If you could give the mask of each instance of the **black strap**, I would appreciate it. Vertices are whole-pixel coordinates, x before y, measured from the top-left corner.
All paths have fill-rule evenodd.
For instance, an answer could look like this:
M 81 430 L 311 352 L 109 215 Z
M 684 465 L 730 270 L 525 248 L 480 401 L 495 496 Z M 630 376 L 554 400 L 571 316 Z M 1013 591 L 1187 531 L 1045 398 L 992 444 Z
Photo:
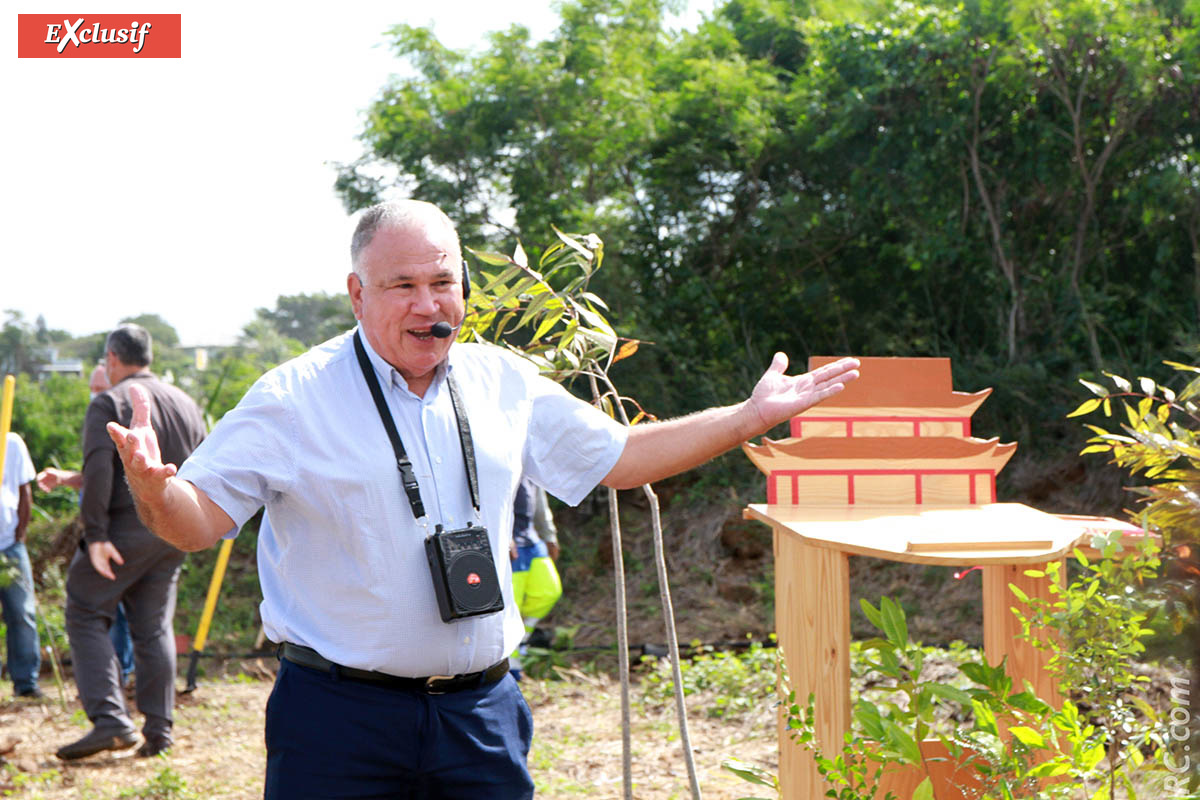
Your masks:
M 446 377 L 459 431 L 461 447 L 467 474 L 469 488 L 472 504 L 476 511 L 480 511 L 479 495 L 476 463 L 469 423 L 457 384 L 452 374 L 448 372 Z
M 372 397 L 393 449 L 402 484 L 415 518 L 425 517 L 425 512 L 418 485 L 411 462 L 408 458 L 386 402 L 374 370 L 361 341 L 360 333 L 356 330 L 353 339 L 357 358 Z M 477 469 L 468 421 L 456 383 L 451 375 L 446 375 L 459 433 L 473 508 L 479 513 Z

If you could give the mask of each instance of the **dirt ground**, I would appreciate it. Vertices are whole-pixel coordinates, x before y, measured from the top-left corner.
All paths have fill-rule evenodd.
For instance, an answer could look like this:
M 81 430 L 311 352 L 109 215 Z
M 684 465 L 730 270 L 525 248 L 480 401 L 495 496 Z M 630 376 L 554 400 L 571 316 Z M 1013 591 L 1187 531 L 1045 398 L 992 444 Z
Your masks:
M 46 800 L 98 800 L 105 798 L 151 798 L 155 800 L 244 799 L 261 797 L 264 765 L 263 714 L 270 687 L 269 663 L 243 662 L 237 677 L 201 684 L 195 693 L 178 697 L 175 746 L 169 755 L 148 759 L 135 757 L 131 751 L 103 754 L 71 763 L 60 762 L 54 750 L 86 733 L 88 724 L 70 687 L 65 710 L 52 683 L 44 685 L 48 695 L 43 701 L 14 700 L 9 686 L 0 697 L 0 752 L 7 763 L 0 771 L 0 797 Z M 540 798 L 588 797 L 602 799 L 623 797 L 619 684 L 611 678 L 565 669 L 561 681 L 524 680 L 523 687 L 535 718 L 535 741 L 529 760 Z M 731 756 L 775 771 L 777 755 L 773 711 L 766 708 L 732 722 L 690 714 L 689 731 L 704 798 L 728 800 L 754 794 L 753 787 L 720 767 Z M 635 693 L 632 733 L 634 795 L 646 800 L 690 797 L 689 780 L 673 711 L 642 708 Z

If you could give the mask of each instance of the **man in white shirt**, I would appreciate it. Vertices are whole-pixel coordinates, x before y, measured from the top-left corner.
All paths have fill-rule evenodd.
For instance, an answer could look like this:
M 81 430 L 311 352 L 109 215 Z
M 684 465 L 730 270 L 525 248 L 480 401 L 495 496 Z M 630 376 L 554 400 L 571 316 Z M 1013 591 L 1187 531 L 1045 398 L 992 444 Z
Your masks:
M 461 326 L 469 284 L 456 232 L 448 217 L 426 202 L 410 201 L 379 205 L 362 213 L 352 243 L 348 289 L 359 327 L 266 374 L 179 471 L 162 462 L 144 408 L 129 429 L 110 425 L 143 521 L 160 536 L 185 551 L 205 548 L 234 533 L 262 505 L 268 514 L 258 545 L 264 627 L 281 646 L 282 665 L 267 711 L 267 797 L 533 797 L 526 761 L 532 721 L 504 657 L 520 642 L 524 628 L 511 594 L 508 553 L 514 494 L 522 473 L 567 503 L 577 503 L 598 484 L 627 489 L 689 469 L 836 393 L 857 374 L 851 359 L 803 376 L 785 376 L 787 358 L 779 353 L 747 402 L 628 430 L 497 347 L 456 343 L 447 333 Z M 423 548 L 427 535 L 482 525 L 504 601 L 504 611 L 443 621 Z M 383 429 L 392 423 L 405 454 L 400 458 Z M 375 401 L 369 381 L 381 384 Z
M 0 580 L 0 604 L 6 629 L 6 658 L 9 675 L 13 682 L 15 696 L 35 698 L 42 696 L 38 683 L 40 664 L 40 647 L 36 624 L 36 609 L 31 566 L 25 543 L 32 502 L 31 484 L 35 477 L 35 470 L 25 444 L 19 435 L 10 431 L 7 437 L 3 479 L 0 488 L 0 565 L 6 572 L 5 580 Z

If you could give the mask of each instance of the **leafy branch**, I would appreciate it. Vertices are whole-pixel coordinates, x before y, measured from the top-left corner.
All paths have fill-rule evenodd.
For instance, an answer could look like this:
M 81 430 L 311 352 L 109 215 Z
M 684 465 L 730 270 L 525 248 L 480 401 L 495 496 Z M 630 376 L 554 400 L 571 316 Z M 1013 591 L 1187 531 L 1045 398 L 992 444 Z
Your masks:
M 462 340 L 499 344 L 537 365 L 543 374 L 561 383 L 584 376 L 595 404 L 611 416 L 630 426 L 651 417 L 633 398 L 622 396 L 607 374 L 613 364 L 636 353 L 639 341 L 619 337 L 604 315 L 608 305 L 586 287 L 603 260 L 603 243 L 597 235 L 572 236 L 554 227 L 557 240 L 539 257 L 537 270 L 530 267 L 527 254 L 518 243 L 512 256 L 471 250 L 478 259 L 499 272 L 483 271 L 483 282 L 471 296 L 471 312 L 458 336 Z M 699 800 L 700 792 L 688 729 L 676 632 L 666 570 L 659 502 L 649 484 L 642 486 L 650 510 L 660 594 L 673 677 L 680 738 L 694 799 Z M 608 490 L 616 588 L 619 666 L 622 688 L 624 797 L 632 798 L 629 671 L 623 560 L 616 490 Z M 635 413 L 631 420 L 625 406 L 633 406 Z M 566 281 L 562 287 L 554 288 L 557 281 Z
M 604 387 L 603 391 L 594 392 L 594 401 L 609 414 L 633 425 L 649 416 L 633 398 L 621 396 L 607 376 L 613 364 L 637 353 L 639 340 L 619 337 L 604 315 L 609 310 L 605 301 L 588 290 L 588 283 L 603 261 L 603 242 L 594 234 L 576 237 L 553 228 L 558 240 L 541 254 L 536 270 L 530 267 L 525 249 L 518 243 L 512 256 L 491 252 L 470 250 L 481 262 L 500 271 L 482 271 L 483 280 L 472 295 L 471 313 L 460 334 L 460 339 L 498 344 L 536 364 L 543 375 L 562 383 L 581 376 Z M 624 416 L 623 406 L 630 403 L 636 410 L 632 420 Z M 556 289 L 551 279 L 565 280 L 564 285 Z

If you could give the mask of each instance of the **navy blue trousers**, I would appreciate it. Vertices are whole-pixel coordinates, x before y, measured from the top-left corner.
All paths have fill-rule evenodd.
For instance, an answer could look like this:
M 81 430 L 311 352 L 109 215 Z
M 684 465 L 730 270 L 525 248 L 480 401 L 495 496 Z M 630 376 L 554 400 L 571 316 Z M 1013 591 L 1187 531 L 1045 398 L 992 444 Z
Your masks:
M 345 679 L 283 660 L 266 711 L 267 763 L 264 800 L 328 800 L 344 798 L 390 800 L 481 799 L 526 800 L 533 797 L 534 787 L 526 762 L 532 736 L 532 715 L 515 681 L 509 674 L 494 684 L 450 694 L 434 695 Z

